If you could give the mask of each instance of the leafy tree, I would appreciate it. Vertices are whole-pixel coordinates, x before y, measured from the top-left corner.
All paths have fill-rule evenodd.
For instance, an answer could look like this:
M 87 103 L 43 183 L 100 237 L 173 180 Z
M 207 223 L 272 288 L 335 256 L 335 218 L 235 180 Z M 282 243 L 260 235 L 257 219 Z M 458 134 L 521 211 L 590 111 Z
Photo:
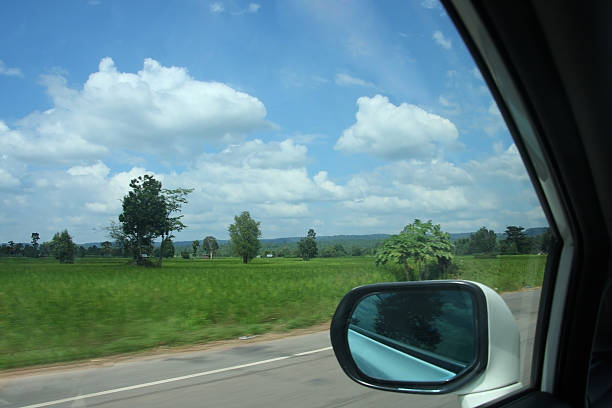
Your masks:
M 102 254 L 105 256 L 110 256 L 111 252 L 112 244 L 110 241 L 105 241 L 101 243 L 102 247 Z
M 318 250 L 316 240 L 316 234 L 314 229 L 309 229 L 306 237 L 300 240 L 298 246 L 299 254 L 302 259 L 307 261 L 317 256 Z
M 495 251 L 497 242 L 497 238 L 495 233 L 493 230 L 489 230 L 483 226 L 476 232 L 470 235 L 469 242 L 469 253 L 491 253 Z
M 84 258 L 86 256 L 87 252 L 87 251 L 83 246 L 79 246 L 77 251 L 80 258 Z
M 234 216 L 235 223 L 230 225 L 228 229 L 234 253 L 242 257 L 243 261 L 245 264 L 255 257 L 260 247 L 259 237 L 261 236 L 261 232 L 259 228 L 260 223 L 252 219 L 248 211 L 243 211 L 240 216 Z
M 15 245 L 14 241 L 10 240 L 8 243 L 9 253 L 9 255 L 15 255 Z
M 335 256 L 338 257 L 346 256 L 347 254 L 346 250 L 342 244 L 340 243 L 336 243 L 333 248 L 335 253 Z
M 23 256 L 33 258 L 37 257 L 36 252 L 33 246 L 26 244 L 24 248 L 23 249 Z
M 434 225 L 430 219 L 426 224 L 415 218 L 414 223 L 406 225 L 400 234 L 391 236 L 377 252 L 376 265 L 391 263 L 402 265 L 407 280 L 424 280 L 425 262 L 436 261 L 443 270 L 447 269 L 450 263 L 454 249 L 449 234 L 441 231 L 439 224 Z M 414 261 L 415 267 L 410 263 Z
M 130 240 L 127 235 L 123 232 L 123 228 L 121 224 L 111 221 L 111 224 L 106 228 L 108 235 L 114 242 L 114 247 L 119 249 L 121 251 L 121 255 L 126 256 L 130 252 L 131 248 L 131 244 Z
M 336 253 L 334 247 L 332 246 L 326 246 L 328 247 L 324 247 L 321 251 L 321 257 L 325 258 L 336 257 Z
M 39 251 L 38 253 L 39 246 L 38 242 L 40 239 L 39 233 L 35 232 L 34 231 L 31 235 L 31 239 L 32 247 L 34 251 L 34 257 L 38 257 L 39 255 Z
M 171 238 L 166 238 L 165 240 L 165 244 L 163 245 L 163 254 L 162 252 L 163 257 L 168 258 L 173 258 L 175 254 L 175 248 Z M 161 249 L 162 247 L 160 247 L 160 251 Z
M 468 238 L 459 238 L 461 239 L 457 239 L 454 243 L 455 249 L 455 254 L 458 255 L 465 255 L 470 253 L 470 239 Z
M 166 238 L 163 247 L 163 251 L 162 256 L 165 258 L 173 258 L 175 253 L 175 248 L 173 243 L 171 239 L 170 238 Z M 160 254 L 160 252 L 162 249 L 162 245 L 159 246 L 161 247 L 155 248 L 154 252 L 154 256 L 158 258 L 159 258 Z
M 355 246 L 354 245 L 351 249 L 351 256 L 361 256 L 363 255 L 363 251 L 362 248 Z
M 181 222 L 182 215 L 176 215 L 180 212 L 182 205 L 187 203 L 187 195 L 191 193 L 193 189 L 178 188 L 176 189 L 163 189 L 161 194 L 165 204 L 165 216 L 158 234 L 162 237 L 160 248 L 159 265 L 161 268 L 162 262 L 162 256 L 165 252 L 164 247 L 168 240 L 174 237 L 172 234 L 173 231 L 180 231 L 187 227 Z
M 524 231 L 524 227 L 520 226 L 507 226 L 505 232 L 506 240 L 511 248 L 512 244 L 516 250 L 516 253 L 524 254 L 525 253 L 529 253 L 530 247 L 530 241 Z
M 122 199 L 122 207 L 123 211 L 119 216 L 124 237 L 129 243 L 132 250 L 134 259 L 137 264 L 144 264 L 142 255 L 145 250 L 152 254 L 153 239 L 161 237 L 161 245 L 159 261 L 159 267 L 162 262 L 163 248 L 166 238 L 172 237 L 171 232 L 182 230 L 186 226 L 179 220 L 183 217 L 175 215 L 186 201 L 186 195 L 194 190 L 181 188 L 173 190 L 162 189 L 162 184 L 152 176 L 144 175 L 130 181 L 131 191 Z M 118 233 L 119 239 L 124 239 Z
M 77 248 L 67 230 L 56 233 L 53 237 L 51 241 L 51 245 L 53 253 L 56 259 L 58 259 L 60 263 L 73 263 L 75 254 L 77 250 Z
M 194 240 L 193 242 L 192 240 L 193 256 L 196 257 L 197 255 L 197 251 L 200 245 L 199 240 Z
M 122 199 L 122 207 L 123 211 L 119 216 L 119 220 L 122 224 L 122 228 L 123 232 L 130 241 L 133 252 L 134 259 L 137 264 L 144 264 L 143 257 L 143 247 L 151 246 L 153 239 L 157 237 L 165 222 L 166 210 L 166 206 L 161 193 L 162 184 L 152 176 L 148 175 L 144 175 L 132 180 L 129 185 L 132 190 Z
M 375 331 L 391 339 L 427 350 L 434 351 L 437 345 L 443 340 L 439 330 L 435 323 L 442 313 L 442 303 L 438 297 L 429 293 L 424 293 L 412 293 L 410 297 L 406 296 L 402 293 L 391 293 L 379 295 L 376 304 Z
M 205 237 L 202 244 L 204 249 L 207 251 L 211 260 L 213 259 L 214 252 L 218 250 L 219 248 L 218 242 L 214 236 L 209 236 Z

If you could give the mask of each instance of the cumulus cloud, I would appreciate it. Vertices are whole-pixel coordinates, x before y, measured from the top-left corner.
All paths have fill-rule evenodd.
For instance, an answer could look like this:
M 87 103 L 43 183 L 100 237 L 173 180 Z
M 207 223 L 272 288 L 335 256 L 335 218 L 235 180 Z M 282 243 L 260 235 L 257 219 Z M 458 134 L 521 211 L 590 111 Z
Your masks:
M 444 189 L 430 189 L 425 186 L 413 185 L 409 185 L 405 187 L 401 197 L 397 195 L 391 196 L 370 196 L 366 197 L 362 200 L 352 200 L 343 202 L 344 206 L 349 209 L 363 211 L 376 214 L 419 213 L 435 214 L 444 211 L 455 211 L 467 208 L 469 203 L 464 190 L 460 187 L 451 187 Z
M 11 67 L 7 67 L 5 63 L 1 60 L 0 61 L 0 75 L 10 76 L 23 77 L 23 74 L 19 68 Z
M 435 31 L 433 34 L 432 38 L 442 47 L 447 50 L 449 50 L 452 48 L 452 44 L 451 40 L 445 37 L 441 31 Z
M 356 77 L 343 73 L 338 73 L 335 77 L 335 83 L 340 86 L 354 86 L 371 87 L 375 87 L 372 83 Z
M 400 159 L 435 157 L 440 146 L 445 145 L 451 145 L 458 140 L 458 131 L 454 124 L 449 120 L 426 111 L 418 106 L 405 103 L 398 106 L 391 103 L 387 97 L 377 95 L 373 98 L 361 97 L 357 100 L 358 110 L 356 116 L 357 122 L 344 131 L 335 145 L 335 149 L 351 153 L 368 153 L 385 158 Z
M 434 189 L 447 188 L 453 186 L 463 186 L 473 184 L 474 179 L 470 173 L 460 166 L 447 161 L 434 159 L 427 161 L 413 159 L 411 160 L 404 160 L 395 162 L 391 165 L 383 166 L 382 169 L 390 175 L 396 184 L 407 184 L 427 186 Z
M 185 68 L 163 66 L 158 62 L 149 58 L 144 61 L 143 69 L 135 73 L 119 72 L 111 58 L 103 58 L 100 63 L 98 71 L 91 74 L 81 89 L 68 88 L 65 79 L 59 76 L 45 76 L 42 81 L 53 101 L 53 107 L 42 113 L 33 113 L 22 120 L 17 129 L 10 129 L 4 124 L 0 124 L 0 132 L 5 134 L 0 143 L 5 150 L 16 156 L 28 158 L 38 158 L 44 161 L 100 158 L 110 150 L 124 149 L 152 154 L 157 153 L 191 155 L 202 151 L 204 143 L 226 143 L 242 140 L 249 132 L 269 126 L 266 120 L 266 108 L 257 98 L 236 90 L 222 83 L 198 81 L 191 77 Z
M 528 182 L 529 178 L 517 148 L 513 142 L 506 150 L 500 153 L 489 157 L 484 160 L 480 161 L 471 160 L 466 166 L 472 171 L 472 173 L 500 180 L 511 181 L 521 181 Z

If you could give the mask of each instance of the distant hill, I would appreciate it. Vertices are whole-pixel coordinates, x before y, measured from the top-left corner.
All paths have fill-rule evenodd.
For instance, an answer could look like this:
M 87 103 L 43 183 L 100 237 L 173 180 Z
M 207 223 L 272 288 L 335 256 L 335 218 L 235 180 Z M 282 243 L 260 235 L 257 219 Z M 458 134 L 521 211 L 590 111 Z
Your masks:
M 333 245 L 339 243 L 346 247 L 363 245 L 364 246 L 369 246 L 388 238 L 391 234 L 369 234 L 365 235 L 347 235 L 317 236 L 316 239 L 322 246 Z M 302 237 L 283 237 L 285 238 L 262 239 L 260 240 L 262 248 L 269 247 L 275 247 L 285 245 L 289 245 L 297 243 Z M 549 227 L 538 227 L 536 228 L 529 228 L 525 230 L 526 235 L 531 237 L 543 234 Z M 467 232 L 463 233 L 450 233 L 450 238 L 452 242 L 462 238 L 468 238 L 475 232 Z M 191 247 L 193 241 L 174 241 L 175 247 Z M 91 242 L 77 245 L 87 248 L 95 245 L 100 248 L 102 242 Z M 499 240 L 504 239 L 506 234 L 497 232 L 496 235 Z M 228 244 L 229 240 L 217 240 L 220 246 Z M 159 242 L 154 245 L 159 247 Z
M 533 228 L 524 229 L 527 236 L 531 237 L 543 234 L 549 227 L 537 227 Z M 471 232 L 467 233 L 450 233 L 450 238 L 453 242 L 460 239 L 464 238 L 468 238 L 475 232 Z M 498 240 L 502 240 L 506 238 L 505 234 L 502 232 L 497 232 L 496 235 Z

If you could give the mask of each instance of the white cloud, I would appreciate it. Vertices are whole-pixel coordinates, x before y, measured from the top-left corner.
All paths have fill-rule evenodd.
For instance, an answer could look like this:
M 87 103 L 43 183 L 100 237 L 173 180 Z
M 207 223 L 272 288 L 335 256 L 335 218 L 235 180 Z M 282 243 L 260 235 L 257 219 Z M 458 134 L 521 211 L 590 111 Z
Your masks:
M 34 113 L 23 119 L 18 130 L 11 130 L 4 124 L 0 125 L 0 147 L 14 156 L 47 161 L 58 161 L 85 160 L 102 157 L 110 150 L 127 149 L 143 153 L 179 154 L 183 156 L 192 156 L 202 151 L 205 143 L 224 143 L 240 141 L 250 132 L 272 126 L 265 119 L 267 113 L 263 103 L 253 96 L 237 91 L 223 83 L 198 81 L 191 77 L 184 67 L 165 67 L 153 59 L 146 59 L 142 70 L 135 73 L 123 73 L 118 71 L 111 58 L 103 58 L 99 65 L 99 71 L 91 74 L 81 90 L 68 88 L 64 78 L 57 76 L 44 77 L 43 82 L 55 106 L 42 113 Z
M 401 197 L 397 195 L 391 196 L 369 196 L 361 200 L 344 201 L 343 204 L 347 209 L 362 211 L 369 213 L 379 214 L 410 213 L 433 214 L 444 211 L 455 211 L 467 208 L 469 203 L 464 190 L 460 187 L 451 187 L 444 189 L 430 189 L 424 186 L 414 185 L 409 185 L 405 187 Z
M 439 0 L 422 0 L 421 5 L 423 7 L 428 9 L 441 8 L 441 6 Z
M 223 3 L 219 2 L 214 2 L 209 5 L 209 9 L 211 13 L 215 14 L 219 14 L 223 12 L 225 9 Z
M 68 169 L 67 173 L 73 176 L 89 176 L 97 178 L 103 178 L 107 176 L 110 170 L 105 164 L 99 161 L 95 164 L 90 166 L 75 166 Z
M 214 160 L 223 163 L 231 163 L 240 167 L 261 169 L 272 168 L 280 169 L 297 168 L 303 167 L 306 163 L 307 159 L 307 149 L 304 145 L 296 145 L 292 139 L 287 139 L 280 142 L 273 142 L 265 143 L 258 139 L 241 144 L 229 146 L 220 153 L 214 156 Z
M 361 97 L 357 100 L 358 110 L 356 116 L 357 122 L 344 131 L 335 145 L 335 149 L 352 153 L 368 153 L 385 158 L 400 159 L 431 157 L 436 157 L 440 146 L 455 144 L 458 138 L 458 131 L 454 124 L 449 120 L 428 112 L 417 106 L 405 103 L 397 106 L 389 102 L 388 98 L 377 94 L 374 98 Z
M 0 61 L 0 75 L 10 76 L 23 77 L 23 74 L 19 68 L 9 67 L 7 67 L 5 63 L 1 60 Z
M 441 31 L 435 31 L 433 34 L 432 38 L 441 46 L 445 49 L 448 50 L 452 49 L 452 44 L 451 40 L 445 37 Z
M 261 7 L 261 5 L 256 3 L 250 3 L 248 7 L 248 12 L 252 13 L 256 13 Z
M 280 218 L 288 218 L 305 217 L 310 215 L 308 207 L 305 203 L 297 203 L 278 202 L 274 203 L 263 203 L 256 206 L 263 215 L 271 217 Z
M 374 84 L 370 82 L 364 80 L 344 73 L 338 73 L 335 77 L 335 83 L 340 86 L 355 86 L 370 87 L 374 87 Z
M 523 181 L 528 182 L 529 178 L 517 148 L 513 142 L 506 150 L 498 154 L 491 156 L 482 161 L 471 160 L 467 166 L 473 174 L 484 176 L 500 180 L 511 181 Z
M 385 166 L 381 169 L 390 175 L 396 184 L 410 184 L 426 186 L 436 189 L 446 188 L 454 186 L 461 186 L 473 184 L 474 180 L 472 176 L 463 168 L 453 163 L 437 159 L 426 161 L 411 159 L 413 160 L 404 160 L 395 162 L 391 165 Z
M 6 189 L 16 187 L 20 185 L 20 183 L 19 179 L 11 174 L 11 173 L 4 169 L 0 168 L 0 189 Z
M 453 115 L 457 115 L 461 113 L 462 112 L 461 107 L 459 103 L 453 101 L 446 97 L 441 95 L 438 99 L 439 104 L 443 106 L 445 114 Z

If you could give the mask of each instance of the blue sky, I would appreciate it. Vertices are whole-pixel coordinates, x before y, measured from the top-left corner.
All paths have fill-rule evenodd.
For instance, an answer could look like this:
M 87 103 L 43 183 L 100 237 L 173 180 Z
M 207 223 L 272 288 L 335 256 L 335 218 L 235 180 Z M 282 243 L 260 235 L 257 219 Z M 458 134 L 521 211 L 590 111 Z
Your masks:
M 516 150 L 486 86 L 450 20 L 438 3 L 427 0 L 384 2 L 348 1 L 186 1 L 178 2 L 85 0 L 77 1 L 0 3 L 0 236 L 0 241 L 27 241 L 34 230 L 46 241 L 58 230 L 67 228 L 77 242 L 106 240 L 104 227 L 117 217 L 131 177 L 153 172 L 169 188 L 181 186 L 195 189 L 184 211 L 187 228 L 176 239 L 192 240 L 209 235 L 225 238 L 233 216 L 246 209 L 261 222 L 263 237 L 301 236 L 311 227 L 320 235 L 394 233 L 416 218 L 431 219 L 450 232 L 472 231 L 483 225 L 502 232 L 506 225 L 543 226 L 546 222 Z

